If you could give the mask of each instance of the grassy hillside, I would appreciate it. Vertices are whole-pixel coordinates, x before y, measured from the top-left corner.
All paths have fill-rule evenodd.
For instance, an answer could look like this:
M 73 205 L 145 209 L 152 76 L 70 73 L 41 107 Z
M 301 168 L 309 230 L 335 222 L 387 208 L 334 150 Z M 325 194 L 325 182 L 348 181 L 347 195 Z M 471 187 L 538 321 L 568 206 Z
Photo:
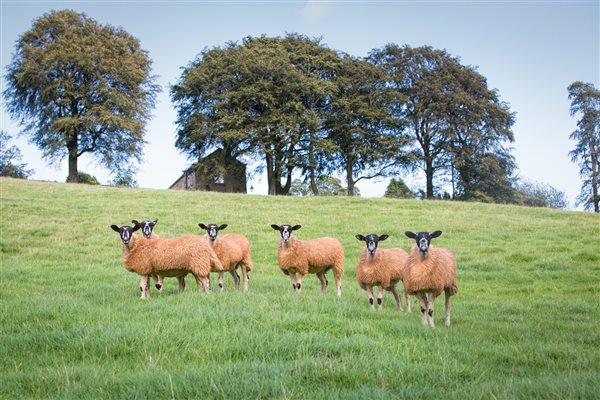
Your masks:
M 592 214 L 469 203 L 402 201 L 382 199 L 271 197 L 114 188 L 0 179 L 0 279 L 0 398 L 210 398 L 287 399 L 310 398 L 596 398 L 600 376 L 600 217 Z M 108 226 L 145 218 L 159 218 L 155 231 L 164 237 L 200 232 L 197 223 L 227 223 L 229 232 L 245 233 L 251 241 L 255 267 L 247 294 L 232 291 L 232 278 L 226 275 L 224 293 L 200 294 L 190 276 L 185 294 L 178 295 L 176 279 L 167 279 L 164 292 L 144 301 L 139 298 L 139 277 L 121 266 L 119 237 Z M 453 298 L 452 327 L 443 327 L 443 296 L 436 301 L 436 329 L 422 327 L 416 300 L 411 314 L 396 312 L 392 295 L 385 293 L 383 311 L 370 311 L 366 293 L 358 288 L 354 274 L 356 261 L 364 244 L 354 239 L 355 234 L 386 233 L 391 237 L 380 246 L 409 248 L 413 243 L 403 235 L 404 230 L 442 230 L 444 234 L 432 244 L 452 249 L 457 256 L 459 293 Z M 302 224 L 298 237 L 335 236 L 346 249 L 346 266 L 341 299 L 336 299 L 334 286 L 322 297 L 316 276 L 305 277 L 302 294 L 295 294 L 277 265 L 278 233 L 269 228 L 271 224 Z

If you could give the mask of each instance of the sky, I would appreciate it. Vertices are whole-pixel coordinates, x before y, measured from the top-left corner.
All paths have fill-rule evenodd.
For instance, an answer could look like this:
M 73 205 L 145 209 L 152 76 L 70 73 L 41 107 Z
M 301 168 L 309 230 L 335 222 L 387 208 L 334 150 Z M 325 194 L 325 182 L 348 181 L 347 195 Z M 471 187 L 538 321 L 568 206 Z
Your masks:
M 0 0 L 1 38 L 1 91 L 7 86 L 4 77 L 19 36 L 31 28 L 35 20 L 51 10 L 71 9 L 85 14 L 101 24 L 121 27 L 138 39 L 153 61 L 153 73 L 162 89 L 151 119 L 147 125 L 143 162 L 137 166 L 136 180 L 141 188 L 165 189 L 175 182 L 192 161 L 175 148 L 176 112 L 171 103 L 169 88 L 178 81 L 182 71 L 203 49 L 216 47 L 251 36 L 283 37 L 290 32 L 320 38 L 327 47 L 360 57 L 389 43 L 415 47 L 428 45 L 460 58 L 462 64 L 473 66 L 487 79 L 488 87 L 497 90 L 500 98 L 517 115 L 513 129 L 515 140 L 511 145 L 518 165 L 518 176 L 525 180 L 550 185 L 566 194 L 570 208 L 575 209 L 575 200 L 580 191 L 579 167 L 567 155 L 576 145 L 568 136 L 576 129 L 577 118 L 570 115 L 567 87 L 576 80 L 600 86 L 600 2 L 596 0 L 572 1 L 466 0 L 444 1 L 225 1 L 54 1 Z M 3 97 L 0 127 L 14 137 L 11 143 L 20 149 L 27 167 L 36 170 L 31 179 L 65 182 L 68 173 L 67 159 L 58 165 L 48 165 L 41 157 L 41 152 L 20 134 L 21 128 L 6 112 Z M 102 184 L 114 178 L 92 158 L 84 156 L 79 161 L 79 169 L 97 177 Z M 389 181 L 385 180 L 361 182 L 357 185 L 363 197 L 382 197 Z M 248 181 L 249 193 L 267 194 L 266 178 L 257 176 Z M 414 189 L 424 188 L 424 178 L 418 174 L 401 177 Z

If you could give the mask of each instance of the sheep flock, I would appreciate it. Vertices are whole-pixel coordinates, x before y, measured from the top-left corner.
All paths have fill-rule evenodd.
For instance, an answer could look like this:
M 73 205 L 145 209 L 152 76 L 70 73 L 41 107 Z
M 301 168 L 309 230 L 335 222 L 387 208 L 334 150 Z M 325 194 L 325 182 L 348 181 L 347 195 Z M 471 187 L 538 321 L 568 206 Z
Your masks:
M 218 236 L 218 232 L 227 228 L 227 224 L 197 224 L 206 235 L 194 234 L 165 238 L 152 232 L 159 220 L 144 220 L 140 222 L 134 219 L 131 225 L 111 225 L 111 229 L 119 234 L 121 241 L 121 260 L 126 270 L 137 273 L 140 277 L 140 291 L 142 300 L 150 297 L 150 278 L 154 278 L 156 290 L 161 293 L 165 277 L 174 277 L 178 279 L 180 293 L 185 289 L 185 277 L 189 274 L 194 276 L 199 290 L 211 293 L 210 272 L 218 273 L 218 286 L 221 293 L 224 289 L 223 275 L 225 271 L 231 273 L 234 289 L 239 290 L 243 279 L 243 291 L 249 291 L 249 272 L 254 271 L 250 242 L 247 237 L 239 233 L 230 233 Z M 440 236 L 442 231 L 416 232 L 406 231 L 405 236 L 416 241 L 409 253 L 401 248 L 378 248 L 379 243 L 390 238 L 387 234 L 354 235 L 357 239 L 366 245 L 358 258 L 355 273 L 358 286 L 367 292 L 370 305 L 374 310 L 374 300 L 373 288 L 378 288 L 377 297 L 378 310 L 383 309 L 383 292 L 388 291 L 393 294 L 399 312 L 403 312 L 402 300 L 397 285 L 401 285 L 404 293 L 407 312 L 411 312 L 411 295 L 415 298 L 420 307 L 423 325 L 434 327 L 434 301 L 441 293 L 445 293 L 445 325 L 450 326 L 450 297 L 458 292 L 456 258 L 450 250 L 431 246 L 431 240 Z M 331 270 L 335 282 L 337 298 L 341 297 L 342 279 L 344 272 L 344 249 L 339 240 L 331 237 L 300 239 L 294 234 L 302 225 L 273 224 L 269 226 L 280 233 L 277 251 L 277 259 L 280 270 L 291 279 L 294 292 L 301 293 L 303 276 L 315 273 L 321 284 L 321 294 L 325 293 L 328 285 L 327 273 Z

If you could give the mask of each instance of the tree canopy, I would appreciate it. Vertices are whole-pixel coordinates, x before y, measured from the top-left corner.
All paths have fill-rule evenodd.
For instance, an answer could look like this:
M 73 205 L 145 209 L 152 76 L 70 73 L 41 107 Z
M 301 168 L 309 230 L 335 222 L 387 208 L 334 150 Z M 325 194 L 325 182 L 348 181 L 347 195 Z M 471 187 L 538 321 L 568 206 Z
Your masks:
M 446 51 L 434 49 L 428 46 L 415 48 L 390 44 L 380 49 L 376 49 L 368 56 L 371 62 L 384 68 L 388 86 L 404 96 L 405 101 L 391 104 L 392 116 L 406 127 L 412 136 L 417 154 L 416 165 L 426 173 L 426 198 L 435 198 L 435 175 L 451 175 L 456 195 L 468 197 L 470 192 L 487 191 L 488 178 L 508 180 L 514 166 L 514 162 L 506 145 L 514 140 L 510 129 L 514 122 L 514 117 L 507 105 L 499 100 L 496 91 L 489 89 L 485 78 L 472 67 L 461 65 L 459 59 L 450 55 Z M 480 175 L 483 160 L 495 160 L 494 172 L 490 177 Z M 459 184 L 454 184 L 456 170 Z M 483 181 L 487 185 L 477 185 Z
M 600 212 L 600 168 L 599 164 L 600 142 L 600 91 L 593 84 L 576 81 L 568 87 L 569 97 L 571 101 L 570 111 L 572 116 L 579 115 L 580 117 L 577 123 L 577 130 L 570 135 L 570 139 L 576 141 L 576 146 L 569 154 L 573 162 L 578 162 L 582 179 L 581 192 L 577 200 L 577 204 L 583 205 L 586 210 L 593 209 L 596 213 Z
M 19 37 L 11 64 L 7 68 L 7 86 L 3 94 L 6 100 L 7 111 L 22 125 L 31 142 L 35 143 L 49 162 L 58 162 L 67 156 L 69 163 L 68 181 L 77 182 L 77 160 L 83 153 L 89 153 L 100 163 L 113 173 L 130 165 L 131 160 L 140 157 L 144 143 L 144 130 L 159 89 L 151 75 L 151 61 L 146 51 L 141 49 L 139 41 L 122 29 L 100 24 L 83 14 L 70 10 L 49 12 L 35 21 L 31 29 Z

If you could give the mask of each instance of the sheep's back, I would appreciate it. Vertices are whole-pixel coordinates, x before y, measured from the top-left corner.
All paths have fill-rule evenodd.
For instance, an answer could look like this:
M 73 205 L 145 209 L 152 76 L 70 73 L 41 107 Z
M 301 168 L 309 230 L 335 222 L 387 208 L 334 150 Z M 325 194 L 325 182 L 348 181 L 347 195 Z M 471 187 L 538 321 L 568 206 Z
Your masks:
M 420 291 L 432 291 L 437 296 L 446 288 L 456 291 L 456 262 L 454 256 L 449 250 L 442 248 L 430 248 L 426 258 L 422 259 L 416 245 L 412 250 L 408 258 L 404 271 L 404 283 L 405 289 L 408 294 L 414 294 Z
M 380 285 L 386 288 L 402 280 L 404 266 L 408 258 L 408 254 L 404 250 L 399 248 L 383 249 L 378 249 L 374 257 L 370 257 L 366 247 L 361 254 L 356 270 L 356 278 L 360 286 L 365 290 L 365 285 Z
M 153 270 L 164 272 L 163 275 L 168 276 L 177 276 L 175 271 L 189 269 L 197 270 L 204 275 L 210 271 L 210 253 L 213 251 L 205 240 L 201 236 L 193 235 L 187 235 L 166 239 L 145 239 L 151 242 L 156 242 L 152 249 L 151 258 Z M 173 275 L 169 272 L 165 271 L 173 271 Z
M 343 268 L 344 254 L 343 248 L 341 244 L 337 239 L 329 237 L 322 237 L 303 241 L 302 246 L 304 249 L 308 263 L 309 269 L 309 273 L 315 273 L 320 272 L 329 267 L 339 267 Z

